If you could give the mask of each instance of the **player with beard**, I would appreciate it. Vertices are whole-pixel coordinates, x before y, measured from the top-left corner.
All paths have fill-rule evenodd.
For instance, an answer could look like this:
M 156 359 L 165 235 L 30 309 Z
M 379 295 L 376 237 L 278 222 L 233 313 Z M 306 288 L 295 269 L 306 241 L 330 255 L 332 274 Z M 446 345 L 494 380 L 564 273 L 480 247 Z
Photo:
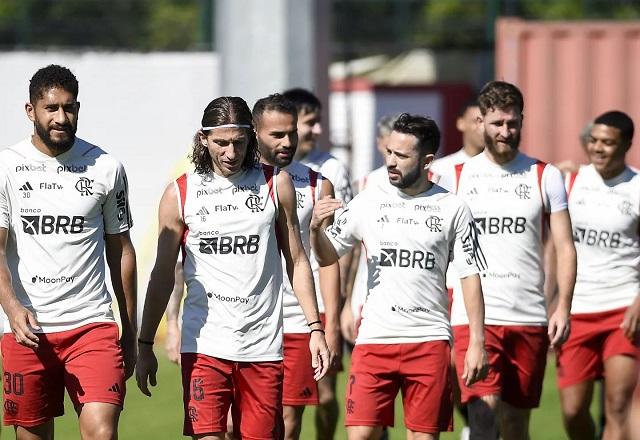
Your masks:
M 589 131 L 585 148 L 590 164 L 568 174 L 566 181 L 569 195 L 569 205 L 578 257 L 578 271 L 572 306 L 572 329 L 570 337 L 558 352 L 558 381 L 566 430 L 571 439 L 595 438 L 596 431 L 590 411 L 595 379 L 603 378 L 605 423 L 603 439 L 626 439 L 630 437 L 629 414 L 633 392 L 637 382 L 640 339 L 640 245 L 639 241 L 640 215 L 640 177 L 636 171 L 626 165 L 626 156 L 631 146 L 634 130 L 633 121 L 625 113 L 610 110 L 594 120 Z
M 335 196 L 346 203 L 351 200 L 352 196 L 349 173 L 346 167 L 336 158 L 329 153 L 320 149 L 318 143 L 319 138 L 322 133 L 322 105 L 319 99 L 312 93 L 305 89 L 295 88 L 283 92 L 284 97 L 295 105 L 298 113 L 297 118 L 298 145 L 294 159 L 320 173 L 333 184 Z M 320 404 L 316 409 L 316 432 L 318 440 L 333 439 L 339 414 L 339 409 L 336 397 L 336 375 L 342 368 L 341 354 L 343 349 L 341 341 L 339 345 L 329 347 L 336 353 L 336 360 L 329 372 L 318 384 Z M 345 286 L 353 255 L 349 253 L 340 259 L 340 284 L 342 290 Z M 325 315 L 325 307 L 321 293 L 316 291 L 321 318 L 327 330 L 332 327 L 331 331 L 339 331 L 339 322 L 330 322 Z M 310 261 L 316 283 L 319 284 L 319 266 L 312 253 Z
M 11 331 L 2 338 L 4 382 L 4 423 L 15 427 L 16 439 L 53 439 L 54 429 L 53 418 L 62 415 L 65 387 L 79 417 L 81 438 L 102 439 L 116 438 L 118 421 L 125 395 L 125 381 L 133 372 L 135 360 L 136 310 L 136 267 L 135 252 L 128 233 L 132 224 L 128 204 L 127 179 L 122 165 L 98 147 L 76 137 L 79 107 L 77 79 L 66 67 L 51 65 L 37 71 L 31 79 L 26 114 L 35 126 L 33 136 L 0 152 L 0 302 L 7 315 Z M 105 252 L 114 292 L 119 305 L 122 330 L 121 337 L 113 315 L 111 295 L 106 287 L 104 257 Z
M 484 86 L 478 98 L 483 123 L 485 151 L 456 167 L 455 192 L 469 204 L 479 230 L 479 241 L 487 260 L 488 269 L 481 274 L 485 303 L 485 338 L 491 368 L 487 379 L 470 388 L 460 376 L 462 403 L 468 403 L 471 438 L 496 438 L 498 423 L 501 437 L 506 440 L 527 439 L 530 411 L 539 405 L 548 346 L 559 347 L 569 335 L 569 316 L 576 273 L 576 255 L 562 176 L 557 168 L 527 156 L 518 151 L 523 118 L 524 100 L 518 88 L 506 82 L 494 81 Z M 555 310 L 548 319 L 544 295 L 543 246 L 548 233 L 557 251 L 558 302 Z M 465 347 L 468 336 L 468 317 L 463 307 L 460 286 L 455 284 L 451 318 L 454 329 L 456 364 L 461 366 L 466 352 Z
M 222 97 L 212 100 L 204 110 L 201 128 L 194 142 L 192 157 L 196 172 L 182 175 L 166 189 L 160 202 L 158 252 L 149 283 L 140 333 L 138 365 L 136 375 L 138 385 L 144 394 L 149 395 L 148 383 L 155 385 L 157 362 L 152 349 L 154 336 L 172 291 L 175 261 L 181 248 L 187 294 L 184 304 L 181 344 L 181 364 L 184 395 L 184 434 L 200 439 L 224 439 L 227 428 L 227 413 L 231 406 L 235 430 L 244 438 L 279 438 L 282 434 L 282 267 L 281 256 L 285 259 L 287 272 L 311 333 L 309 347 L 315 380 L 320 379 L 327 371 L 330 359 L 319 318 L 310 266 L 300 239 L 294 187 L 288 174 L 258 162 L 257 145 L 250 112 L 244 100 L 238 97 Z
M 333 185 L 319 173 L 293 159 L 297 149 L 297 111 L 295 106 L 279 94 L 274 94 L 257 101 L 252 112 L 257 138 L 261 161 L 266 164 L 280 168 L 290 175 L 295 189 L 301 238 L 306 254 L 310 256 L 309 225 L 314 204 L 324 195 L 333 195 Z M 302 417 L 306 405 L 318 405 L 318 392 L 313 370 L 311 366 L 311 356 L 308 348 L 310 340 L 310 327 L 294 293 L 289 279 L 283 276 L 283 320 L 284 342 L 283 346 L 284 366 L 283 396 L 285 431 L 285 439 L 298 439 L 300 434 Z M 319 269 L 319 285 L 316 285 L 316 290 L 320 289 L 324 301 L 326 318 L 329 323 L 337 323 L 340 297 L 339 268 L 336 263 Z M 329 347 L 336 347 L 340 342 L 337 325 L 333 324 L 326 327 L 326 338 Z M 331 220 L 327 218 L 327 227 Z
M 437 439 L 441 431 L 451 430 L 453 410 L 449 369 L 451 334 L 445 285 L 445 271 L 450 262 L 456 266 L 463 288 L 464 299 L 470 319 L 470 336 L 466 359 L 460 364 L 465 383 L 469 386 L 486 375 L 486 354 L 484 350 L 482 290 L 478 273 L 483 260 L 480 249 L 476 245 L 475 227 L 469 210 L 461 199 L 429 181 L 427 175 L 439 143 L 440 134 L 434 120 L 404 113 L 395 123 L 387 145 L 385 158 L 390 184 L 386 187 L 368 187 L 353 199 L 325 233 L 321 223 L 343 205 L 341 201 L 326 197 L 316 204 L 311 224 L 312 244 L 321 265 L 332 264 L 343 254 L 362 242 L 367 250 L 369 294 L 362 310 L 362 320 L 356 340 L 346 392 L 346 424 L 349 439 L 378 439 L 384 427 L 394 425 L 394 403 L 398 390 L 402 391 L 408 439 Z

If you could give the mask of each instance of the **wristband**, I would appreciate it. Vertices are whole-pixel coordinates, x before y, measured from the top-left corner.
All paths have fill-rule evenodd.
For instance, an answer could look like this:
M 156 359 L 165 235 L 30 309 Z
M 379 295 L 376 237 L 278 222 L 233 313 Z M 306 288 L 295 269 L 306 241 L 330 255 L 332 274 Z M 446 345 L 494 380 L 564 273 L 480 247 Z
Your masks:
M 318 320 L 311 322 L 307 324 L 310 327 L 315 324 L 322 324 L 322 321 L 321 320 Z
M 147 345 L 152 346 L 154 345 L 154 342 L 152 341 L 146 341 L 139 338 L 137 340 L 139 344 Z
M 314 332 L 321 332 L 324 336 L 325 332 L 323 329 L 319 329 L 319 328 L 317 329 L 312 329 L 310 330 L 310 334 Z

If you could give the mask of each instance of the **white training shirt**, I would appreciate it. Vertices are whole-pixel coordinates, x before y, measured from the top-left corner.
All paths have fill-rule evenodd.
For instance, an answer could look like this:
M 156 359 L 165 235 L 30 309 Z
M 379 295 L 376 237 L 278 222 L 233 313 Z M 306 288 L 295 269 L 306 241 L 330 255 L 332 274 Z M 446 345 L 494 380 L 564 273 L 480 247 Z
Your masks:
M 351 295 L 351 310 L 356 323 L 361 317 L 361 311 L 367 296 L 368 289 L 367 284 L 367 261 L 365 248 L 362 246 Z M 367 175 L 359 180 L 358 185 L 358 192 L 362 192 L 365 188 L 370 187 L 374 188 L 380 186 L 384 188 L 391 186 L 389 181 L 387 167 L 384 165 L 372 171 Z
M 366 249 L 368 265 L 368 295 L 362 311 L 362 320 L 355 344 L 380 343 L 409 343 L 436 340 L 452 340 L 448 312 L 448 297 L 444 285 L 445 271 L 451 260 L 462 278 L 479 272 L 475 256 L 478 251 L 473 238 L 473 220 L 469 210 L 460 198 L 435 185 L 427 191 L 411 198 L 390 184 L 387 190 L 369 187 L 355 197 L 327 231 L 328 236 L 339 255 L 343 255 L 362 240 Z
M 487 154 L 483 152 L 467 161 L 461 168 L 457 186 L 457 194 L 467 202 L 475 220 L 479 235 L 479 242 L 486 259 L 488 269 L 482 272 L 481 278 L 485 304 L 485 324 L 496 325 L 545 325 L 547 321 L 544 293 L 543 249 L 546 215 L 567 209 L 566 194 L 561 173 L 555 166 L 545 164 L 520 153 L 509 163 L 501 166 L 488 159 Z M 463 325 L 468 324 L 460 283 L 454 285 L 454 298 L 452 308 L 452 325 Z
M 567 186 L 574 241 L 577 253 L 577 276 L 572 304 L 572 313 L 592 313 L 608 311 L 630 306 L 640 292 L 640 246 L 639 242 L 640 178 L 637 171 L 628 167 L 618 176 L 605 181 L 592 165 L 581 167 L 577 174 L 571 173 L 567 176 Z
M 34 313 L 43 333 L 64 331 L 95 322 L 114 321 L 111 298 L 105 282 L 104 235 L 121 233 L 129 230 L 132 224 L 128 200 L 128 185 L 124 169 L 118 161 L 98 147 L 77 138 L 71 149 L 55 157 L 50 157 L 38 151 L 29 138 L 0 152 L 0 227 L 8 229 L 7 261 L 12 278 L 12 286 L 20 303 Z
M 277 169 L 266 165 L 258 166 L 226 178 L 211 172 L 206 174 L 188 173 L 175 180 L 186 228 L 183 247 L 183 265 L 187 294 L 184 302 L 181 352 L 186 353 L 198 353 L 234 361 L 276 361 L 282 359 L 282 265 L 275 231 L 278 208 L 277 201 Z
M 345 205 L 353 198 L 353 193 L 351 187 L 351 182 L 349 172 L 347 169 L 339 160 L 329 153 L 317 149 L 313 149 L 299 162 L 320 173 L 333 184 L 334 190 L 335 198 L 343 201 Z M 319 287 L 319 265 L 315 257 L 312 252 L 310 259 L 310 263 L 313 274 L 315 285 Z M 320 289 L 316 289 L 316 293 L 319 311 L 320 313 L 324 313 L 324 304 Z M 336 212 L 339 216 L 340 211 Z
M 294 161 L 284 169 L 290 175 L 295 189 L 297 214 L 300 227 L 300 234 L 303 245 L 308 258 L 311 252 L 310 239 L 310 223 L 315 202 L 321 198 L 322 175 L 297 161 Z M 291 285 L 287 273 L 285 261 L 282 257 L 283 271 L 283 281 L 282 285 L 283 297 L 284 333 L 309 333 L 310 329 L 301 307 Z M 320 287 L 317 283 L 315 289 L 319 292 Z
M 441 158 L 436 159 L 430 167 L 431 172 L 436 176 L 435 181 L 441 186 L 448 188 L 453 187 L 452 183 L 455 177 L 455 165 L 465 162 L 472 157 L 461 148 L 457 151 Z

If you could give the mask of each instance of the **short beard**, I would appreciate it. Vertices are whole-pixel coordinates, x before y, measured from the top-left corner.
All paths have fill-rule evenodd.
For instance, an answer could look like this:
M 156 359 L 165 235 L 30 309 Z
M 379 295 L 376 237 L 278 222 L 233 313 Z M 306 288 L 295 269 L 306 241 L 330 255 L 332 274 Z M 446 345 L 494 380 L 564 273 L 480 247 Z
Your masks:
M 69 125 L 67 126 L 69 129 L 69 139 L 60 141 L 55 141 L 50 137 L 49 132 L 46 128 L 42 126 L 37 122 L 34 123 L 36 133 L 43 142 L 50 150 L 60 153 L 64 152 L 68 150 L 72 147 L 75 142 L 75 128 Z
M 410 187 L 414 185 L 421 177 L 421 173 L 419 168 L 416 168 L 409 173 L 401 177 L 399 181 L 394 183 L 390 181 L 391 184 L 396 187 L 401 189 L 405 189 Z
M 496 154 L 496 146 L 497 142 L 485 133 L 483 134 L 485 145 L 485 147 L 489 149 L 491 153 Z M 521 138 L 520 134 L 516 137 L 512 138 L 509 144 L 512 150 L 518 150 Z

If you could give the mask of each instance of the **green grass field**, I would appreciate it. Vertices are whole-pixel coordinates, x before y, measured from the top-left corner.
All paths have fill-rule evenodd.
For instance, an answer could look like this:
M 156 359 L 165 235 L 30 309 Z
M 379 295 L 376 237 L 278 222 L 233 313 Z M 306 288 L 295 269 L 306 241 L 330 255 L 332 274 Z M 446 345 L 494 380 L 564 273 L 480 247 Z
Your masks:
M 179 368 L 165 359 L 163 351 L 159 350 L 160 370 L 158 376 L 158 386 L 152 390 L 153 396 L 148 398 L 140 393 L 133 378 L 127 383 L 128 387 L 127 397 L 120 424 L 120 438 L 124 440 L 134 439 L 139 440 L 166 440 L 182 438 L 182 399 Z M 555 384 L 555 365 L 553 357 L 549 357 L 541 407 L 533 413 L 531 424 L 532 439 L 558 440 L 566 438 L 562 427 L 558 394 Z M 56 420 L 56 439 L 79 439 L 76 414 L 67 400 L 65 416 Z M 400 398 L 396 402 L 396 427 L 390 430 L 390 439 L 405 439 L 405 435 Z M 308 408 L 304 416 L 304 424 L 301 439 L 315 439 L 315 430 L 313 424 L 314 408 Z M 444 433 L 440 439 L 447 440 L 458 439 L 461 423 L 456 419 L 454 433 Z M 338 396 L 342 403 L 346 373 L 340 374 Z M 340 418 L 336 439 L 346 439 L 346 434 Z M 2 439 L 14 438 L 11 427 L 3 427 Z

